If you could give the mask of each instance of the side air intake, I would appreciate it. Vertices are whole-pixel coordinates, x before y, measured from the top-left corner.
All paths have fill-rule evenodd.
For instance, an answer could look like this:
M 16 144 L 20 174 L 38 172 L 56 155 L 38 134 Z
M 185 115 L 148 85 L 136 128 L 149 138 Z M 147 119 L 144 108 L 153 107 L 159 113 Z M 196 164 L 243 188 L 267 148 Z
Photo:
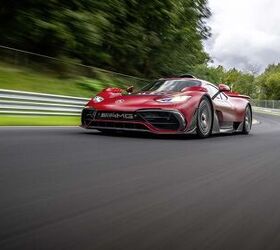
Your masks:
M 191 78 L 196 79 L 196 77 L 190 74 L 184 74 L 180 75 L 180 77 L 185 78 Z

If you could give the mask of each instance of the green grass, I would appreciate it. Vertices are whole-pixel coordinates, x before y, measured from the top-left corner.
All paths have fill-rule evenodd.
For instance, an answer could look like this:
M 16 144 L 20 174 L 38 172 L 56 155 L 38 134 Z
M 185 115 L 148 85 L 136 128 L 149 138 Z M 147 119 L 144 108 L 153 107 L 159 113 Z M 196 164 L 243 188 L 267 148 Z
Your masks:
M 5 89 L 26 91 L 65 95 L 83 97 L 88 97 L 92 96 L 104 88 L 110 86 L 121 86 L 124 81 L 112 75 L 105 74 L 100 72 L 96 73 L 96 78 L 90 78 L 77 74 L 72 74 L 72 76 L 64 77 L 61 76 L 57 73 L 45 70 L 37 70 L 29 68 L 17 66 L 10 64 L 5 63 L 1 62 L 0 65 L 0 88 Z
M 35 92 L 72 96 L 83 97 L 89 97 L 93 96 L 104 88 L 110 86 L 119 87 L 123 87 L 130 84 L 137 86 L 137 81 L 133 82 L 133 78 L 126 78 L 101 72 L 92 72 L 90 75 L 95 77 L 93 78 L 82 76 L 83 69 L 79 70 L 76 69 L 69 73 L 63 73 L 45 68 L 41 65 L 37 64 L 32 64 L 27 67 L 1 62 L 0 63 L 0 89 L 5 89 Z M 0 115 L 0 126 L 72 126 L 80 125 L 80 118 L 78 117 L 40 116 L 16 116 Z M 72 70 L 65 68 L 66 72 Z M 140 84 L 144 84 L 141 80 Z
M 76 117 L 50 116 L 16 116 L 0 115 L 0 126 L 79 126 L 80 124 L 80 117 Z

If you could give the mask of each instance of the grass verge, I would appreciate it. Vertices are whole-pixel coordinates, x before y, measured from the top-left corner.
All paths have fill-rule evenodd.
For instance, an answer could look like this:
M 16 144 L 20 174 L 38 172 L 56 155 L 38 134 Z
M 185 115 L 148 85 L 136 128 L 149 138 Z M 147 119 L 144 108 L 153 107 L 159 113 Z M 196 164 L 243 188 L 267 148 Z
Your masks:
M 89 77 L 83 74 L 83 72 L 69 74 L 68 76 L 59 74 L 57 72 L 40 69 L 31 68 L 0 62 L 0 89 L 20 90 L 23 91 L 36 92 L 52 94 L 65 95 L 81 97 L 90 97 L 107 87 L 123 87 L 131 85 L 137 86 L 138 82 L 130 78 L 121 77 L 111 74 L 98 71 L 94 73 L 94 77 Z M 143 81 L 141 85 L 145 85 Z
M 0 115 L 0 126 L 79 126 L 80 124 L 80 116 L 74 117 L 60 116 L 16 116 Z
M 85 75 L 84 68 L 76 68 L 74 72 L 62 73 L 46 68 L 41 64 L 30 64 L 29 67 L 2 61 L 0 64 L 0 89 L 5 89 L 53 94 L 82 97 L 90 97 L 107 87 L 124 87 L 130 85 L 138 86 L 138 81 L 133 82 L 133 78 L 122 77 L 116 74 L 106 73 L 100 71 L 88 72 Z M 49 116 L 24 116 L 0 115 L 0 126 L 76 126 L 80 124 L 80 117 Z M 139 84 L 144 84 L 142 80 Z

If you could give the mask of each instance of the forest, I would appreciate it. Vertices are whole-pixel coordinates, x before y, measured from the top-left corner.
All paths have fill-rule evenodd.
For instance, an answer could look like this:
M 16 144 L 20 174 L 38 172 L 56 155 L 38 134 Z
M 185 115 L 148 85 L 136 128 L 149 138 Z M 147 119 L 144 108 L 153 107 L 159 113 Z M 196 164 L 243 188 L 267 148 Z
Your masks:
M 269 65 L 265 71 L 259 75 L 255 72 L 249 70 L 245 71 L 234 69 L 226 69 L 222 66 L 209 66 L 212 57 L 205 50 L 203 44 L 205 40 L 211 36 L 211 28 L 206 24 L 211 15 L 211 11 L 208 7 L 207 0 L 103 0 L 50 0 L 46 1 L 28 0 L 2 0 L 0 4 L 0 45 L 7 46 L 46 55 L 65 60 L 72 61 L 134 76 L 150 79 L 184 73 L 191 73 L 197 76 L 215 83 L 228 83 L 234 90 L 250 95 L 254 98 L 273 99 L 280 99 L 280 65 Z

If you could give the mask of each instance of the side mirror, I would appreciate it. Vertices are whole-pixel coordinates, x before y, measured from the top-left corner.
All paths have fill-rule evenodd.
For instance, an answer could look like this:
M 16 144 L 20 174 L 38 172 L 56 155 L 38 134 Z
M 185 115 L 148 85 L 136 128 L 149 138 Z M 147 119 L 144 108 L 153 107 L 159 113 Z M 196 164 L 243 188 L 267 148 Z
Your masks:
M 227 85 L 223 84 L 219 84 L 218 88 L 219 86 L 219 92 L 227 92 L 231 91 L 230 87 Z
M 127 92 L 127 93 L 131 94 L 133 92 L 134 88 L 134 86 L 129 86 L 129 88 L 128 86 L 126 90 Z

